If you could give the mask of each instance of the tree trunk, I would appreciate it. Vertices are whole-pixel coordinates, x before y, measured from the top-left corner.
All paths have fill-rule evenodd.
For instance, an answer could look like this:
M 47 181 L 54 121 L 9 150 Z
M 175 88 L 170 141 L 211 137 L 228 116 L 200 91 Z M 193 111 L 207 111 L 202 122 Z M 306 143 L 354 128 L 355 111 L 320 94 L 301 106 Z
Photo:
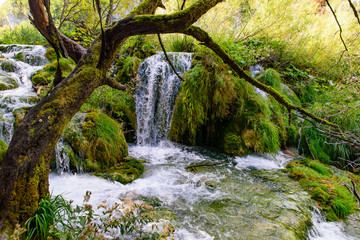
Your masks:
M 104 77 L 102 73 L 107 71 L 108 66 L 104 66 L 100 71 L 96 67 L 99 56 L 98 52 L 89 51 L 89 52 L 71 74 L 64 80 L 40 102 L 36 106 L 32 107 L 18 127 L 10 144 L 7 152 L 4 158 L 0 174 L 0 226 L 7 228 L 13 228 L 16 223 L 23 223 L 36 212 L 39 201 L 48 194 L 48 186 L 49 162 L 55 147 L 66 125 L 80 108 L 84 102 L 96 88 L 103 84 Z M 92 49 L 100 49 L 96 47 Z

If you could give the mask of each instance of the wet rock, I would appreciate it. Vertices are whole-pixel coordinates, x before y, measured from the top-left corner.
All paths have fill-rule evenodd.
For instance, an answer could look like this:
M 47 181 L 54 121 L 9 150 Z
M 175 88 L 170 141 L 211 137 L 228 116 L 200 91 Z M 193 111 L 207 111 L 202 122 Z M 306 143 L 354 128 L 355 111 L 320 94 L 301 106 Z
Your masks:
M 6 58 L 0 58 L 0 66 L 3 71 L 10 72 L 14 72 L 18 69 L 17 68 L 14 62 Z
M 5 90 L 12 89 L 20 87 L 19 86 L 16 80 L 4 74 L 0 74 L 0 90 Z

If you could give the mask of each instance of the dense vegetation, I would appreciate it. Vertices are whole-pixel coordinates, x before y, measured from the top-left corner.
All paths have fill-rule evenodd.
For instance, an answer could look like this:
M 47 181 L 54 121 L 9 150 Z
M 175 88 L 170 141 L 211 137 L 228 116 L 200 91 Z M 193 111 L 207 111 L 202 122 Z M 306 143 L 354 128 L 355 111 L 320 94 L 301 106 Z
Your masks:
M 192 68 L 186 72 L 176 102 L 169 136 L 171 140 L 189 145 L 213 146 L 229 154 L 240 156 L 254 152 L 273 152 L 293 146 L 306 158 L 290 164 L 287 169 L 290 177 L 296 179 L 326 213 L 328 220 L 336 220 L 347 216 L 358 208 L 356 198 L 343 184 L 351 185 L 351 180 L 359 188 L 360 164 L 357 147 L 335 137 L 319 123 L 305 121 L 300 114 L 289 114 L 288 110 L 269 95 L 263 95 L 254 86 L 240 78 L 217 56 L 197 42 L 186 36 L 172 34 L 163 37 L 166 49 L 170 51 L 188 51 L 194 53 Z M 359 135 L 360 119 L 358 85 L 360 64 L 358 60 L 359 41 L 357 37 L 360 27 L 348 6 L 339 0 L 330 1 L 341 24 L 345 47 L 337 33 L 339 29 L 330 10 L 323 1 L 305 0 L 300 3 L 289 0 L 271 1 L 245 0 L 224 3 L 199 20 L 198 25 L 206 29 L 236 61 L 238 65 L 246 69 L 260 63 L 265 70 L 253 77 L 272 87 L 291 103 L 305 108 L 325 119 L 338 124 L 344 133 L 344 139 Z M 110 74 L 118 82 L 127 86 L 128 91 L 119 91 L 106 86 L 98 87 L 83 105 L 80 112 L 66 127 L 63 137 L 65 145 L 64 151 L 69 157 L 72 170 L 81 169 L 109 179 L 125 183 L 131 182 L 144 171 L 141 161 L 127 158 L 127 142 L 133 142 L 136 120 L 133 94 L 136 87 L 137 68 L 144 59 L 162 50 L 154 35 L 129 38 L 119 51 Z M 71 0 L 64 5 L 62 1 L 55 1 L 52 5 L 55 23 L 65 35 L 87 48 L 101 31 L 97 14 L 87 14 L 93 6 L 87 2 Z M 43 97 L 54 88 L 53 79 L 59 65 L 65 78 L 76 65 L 73 60 L 62 58 L 57 60 L 53 49 L 49 48 L 47 55 L 50 63 L 32 76 L 32 82 L 39 96 Z M 0 25 L 0 44 L 47 44 L 45 40 L 32 25 L 25 21 L 13 26 L 8 26 L 7 20 L 3 18 Z M 102 20 L 105 27 L 110 25 L 114 19 L 126 16 L 135 2 L 100 2 L 104 9 L 110 9 Z M 53 213 L 66 212 L 75 222 L 75 214 L 83 213 L 82 217 L 91 216 L 91 211 L 82 209 L 75 213 L 71 208 L 58 210 L 57 206 L 68 207 L 62 198 L 49 197 L 40 203 L 38 214 L 48 205 L 54 205 Z M 7 1 L 1 9 L 3 13 L 8 11 L 18 19 L 24 19 L 28 10 L 24 0 Z M 166 10 L 160 8 L 159 13 L 168 13 L 181 7 L 173 2 L 164 2 Z M 52 229 L 50 233 L 39 228 L 36 233 L 29 230 L 30 234 L 56 235 L 60 229 Z M 8 82 L 0 81 L 0 90 L 15 88 L 10 80 Z M 11 72 L 11 66 L 0 56 L 1 68 Z M 7 147 L 0 139 L 0 164 Z M 30 230 L 36 224 L 36 216 L 26 223 Z M 330 164 L 349 172 L 344 172 L 324 164 Z M 54 224 L 56 216 L 52 216 L 48 227 Z M 81 222 L 82 229 L 78 233 L 85 231 L 85 222 Z M 215 27 L 213 18 L 222 23 Z M 64 230 L 71 225 L 63 222 Z M 79 11 L 72 10 L 79 5 Z

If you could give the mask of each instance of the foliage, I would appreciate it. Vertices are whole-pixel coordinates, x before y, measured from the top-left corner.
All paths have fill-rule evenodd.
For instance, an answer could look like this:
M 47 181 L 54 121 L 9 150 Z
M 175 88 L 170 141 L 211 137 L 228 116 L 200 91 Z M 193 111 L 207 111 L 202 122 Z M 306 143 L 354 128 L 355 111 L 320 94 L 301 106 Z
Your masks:
M 351 181 L 353 181 L 359 190 L 360 184 L 360 178 L 352 173 L 334 168 L 314 160 L 306 159 L 302 159 L 288 164 L 287 169 L 289 176 L 299 181 L 304 190 L 308 191 L 313 199 L 317 202 L 320 208 L 325 211 L 328 220 L 335 221 L 339 218 L 344 218 L 359 207 L 355 197 L 343 184 L 351 185 Z
M 22 22 L 21 24 L 10 27 L 11 26 L 6 26 L 0 27 L 0 44 L 32 44 L 45 45 L 46 41 L 42 35 L 38 32 L 36 28 L 29 23 L 27 22 Z
M 49 235 L 50 227 L 56 224 L 64 226 L 67 224 L 66 219 L 62 219 L 64 215 L 71 213 L 71 207 L 69 203 L 60 195 L 53 197 L 48 195 L 47 197 L 41 200 L 37 211 L 35 215 L 26 221 L 25 226 L 27 229 L 27 239 L 46 239 Z
M 74 206 L 60 195 L 47 197 L 41 201 L 38 209 L 36 215 L 27 220 L 26 225 L 27 230 L 26 235 L 27 239 L 98 239 L 103 239 L 107 236 L 114 234 L 125 237 L 133 237 L 137 239 L 172 239 L 172 235 L 174 230 L 170 223 L 165 224 L 154 223 L 154 219 L 150 217 L 150 213 L 153 207 L 142 202 L 136 202 L 126 199 L 122 199 L 122 202 L 117 202 L 113 205 L 107 204 L 106 200 L 99 204 L 98 209 L 103 209 L 101 214 L 97 211 L 93 210 L 93 206 L 89 204 L 91 192 L 87 191 L 82 205 L 78 205 Z M 144 231 L 144 227 L 148 224 L 156 224 L 152 231 Z

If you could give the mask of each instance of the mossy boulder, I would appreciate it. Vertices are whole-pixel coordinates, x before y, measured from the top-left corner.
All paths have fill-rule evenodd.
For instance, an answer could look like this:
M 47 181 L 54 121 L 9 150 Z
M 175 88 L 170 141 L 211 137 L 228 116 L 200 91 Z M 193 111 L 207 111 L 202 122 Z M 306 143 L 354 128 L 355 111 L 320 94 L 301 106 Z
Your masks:
M 129 183 L 137 179 L 144 171 L 143 161 L 142 161 L 135 159 L 126 159 L 124 162 L 116 164 L 116 165 L 107 169 L 102 173 L 97 173 L 96 175 L 98 176 L 125 184 Z
M 135 138 L 134 134 L 136 129 L 136 118 L 134 97 L 129 92 L 121 91 L 112 88 L 107 86 L 102 86 L 95 90 L 82 107 L 80 111 L 93 111 L 99 109 L 106 114 L 119 122 L 123 125 L 124 132 L 126 132 L 125 136 L 128 142 L 133 142 Z
M 17 68 L 14 62 L 6 58 L 0 58 L 0 66 L 3 71 L 10 72 L 14 72 L 18 69 Z
M 2 165 L 3 158 L 6 152 L 8 147 L 4 141 L 0 139 L 0 169 L 1 167 L 1 163 Z
M 16 54 L 14 58 L 17 60 L 22 61 L 24 61 L 24 56 L 23 52 L 20 52 Z
M 9 76 L 1 74 L 0 77 L 0 90 L 5 90 L 12 89 L 20 87 L 19 86 L 16 80 L 12 78 Z
M 35 86 L 43 85 L 47 85 L 51 83 L 53 79 L 53 76 L 49 76 L 45 71 L 38 71 L 36 74 L 32 75 L 31 80 L 32 84 Z
M 324 211 L 328 221 L 336 221 L 340 218 L 344 218 L 358 209 L 358 204 L 354 195 L 348 190 L 344 184 L 351 186 L 353 182 L 358 190 L 360 186 L 360 178 L 352 173 L 338 169 L 315 160 L 303 159 L 288 164 L 287 169 L 289 176 L 299 181 L 299 182 L 303 189 L 310 193 L 312 199 L 316 201 L 318 206 Z
M 84 114 L 76 115 L 66 128 L 64 132 L 64 141 L 70 145 L 79 159 L 74 159 L 77 168 L 81 168 L 86 171 L 102 171 L 115 165 L 124 162 L 128 154 L 127 145 L 122 129 L 121 124 L 104 114 L 97 112 L 90 112 L 84 118 Z

